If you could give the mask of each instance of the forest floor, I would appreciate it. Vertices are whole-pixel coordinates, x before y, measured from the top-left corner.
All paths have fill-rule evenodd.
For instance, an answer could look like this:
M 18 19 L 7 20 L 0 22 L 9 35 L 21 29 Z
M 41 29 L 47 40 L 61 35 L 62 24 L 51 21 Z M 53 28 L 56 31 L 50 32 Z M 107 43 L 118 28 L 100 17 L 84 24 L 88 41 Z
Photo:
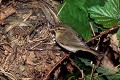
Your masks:
M 92 57 L 88 55 L 84 57 L 89 57 L 93 58 L 93 65 L 90 60 L 80 59 L 79 56 L 80 58 L 82 54 L 70 55 L 65 51 L 58 46 L 55 41 L 55 37 L 52 31 L 55 27 L 59 20 L 56 15 L 59 11 L 58 10 L 58 5 L 62 2 L 55 2 L 58 1 L 63 1 L 61 0 L 0 0 L 0 6 L 1 4 L 0 11 L 0 80 L 70 80 L 74 78 L 76 80 L 84 80 L 86 76 L 91 78 L 90 79 L 94 78 L 94 75 L 98 77 L 99 75 L 99 71 L 102 71 L 100 68 L 97 73 L 97 69 L 96 71 L 95 68 L 94 61 L 96 61 L 95 63 L 98 64 L 96 69 L 100 66 L 99 65 L 107 69 L 109 69 L 105 72 L 108 72 L 109 70 L 117 70 L 119 65 L 118 61 L 118 59 L 116 63 L 118 66 L 114 65 L 116 60 L 114 59 L 113 61 L 113 53 L 118 53 L 111 49 L 114 49 L 114 45 L 113 47 L 105 48 L 109 46 L 108 43 L 109 42 L 108 37 L 107 39 L 105 33 L 106 34 L 112 30 L 110 29 L 107 31 L 102 32 L 105 34 L 100 34 L 99 34 L 97 38 L 93 38 L 95 41 L 98 37 L 103 38 L 102 41 L 97 40 L 100 45 L 100 50 L 103 52 L 104 56 L 100 57 L 99 56 L 95 57 L 95 56 Z M 72 59 L 76 59 L 76 55 L 79 58 L 76 62 Z M 83 72 L 88 72 L 91 73 L 86 75 L 86 74 Z M 117 58 L 120 55 L 116 54 Z M 100 61 L 97 62 L 97 58 L 100 60 Z M 77 62 L 81 62 L 77 65 L 76 64 Z M 80 66 L 82 65 L 82 69 L 81 66 L 79 69 L 78 65 Z M 104 43 L 105 45 L 101 44 L 100 42 Z M 112 54 L 112 59 L 111 56 L 109 53 Z M 116 41 L 112 43 L 114 43 L 118 40 L 114 40 Z M 105 70 L 103 70 L 103 75 Z M 106 57 L 107 52 L 108 54 L 107 56 Z M 113 75 L 114 77 L 114 73 L 112 73 Z M 117 49 L 116 46 L 115 49 Z M 103 77 L 105 77 L 104 74 Z M 67 77 L 67 79 L 64 78 Z M 98 80 L 97 77 L 96 80 Z
M 41 0 L 37 1 L 33 0 L 23 0 L 13 1 L 15 0 L 8 1 L 6 0 L 4 3 L 4 0 L 1 3 L 1 7 L 0 12 L 1 10 L 0 29 L 0 79 L 3 80 L 20 80 L 18 79 L 25 80 L 46 80 L 51 78 L 53 80 L 53 78 L 57 78 L 60 72 L 60 67 L 57 67 L 59 63 L 61 63 L 63 59 L 67 57 L 66 56 L 63 51 L 60 51 L 60 48 L 56 46 L 55 41 L 53 35 L 50 30 L 56 23 L 52 12 L 57 13 L 57 7 L 58 3 L 55 2 L 50 0 Z M 51 72 L 54 77 L 50 78 Z M 56 71 L 55 69 L 56 67 Z

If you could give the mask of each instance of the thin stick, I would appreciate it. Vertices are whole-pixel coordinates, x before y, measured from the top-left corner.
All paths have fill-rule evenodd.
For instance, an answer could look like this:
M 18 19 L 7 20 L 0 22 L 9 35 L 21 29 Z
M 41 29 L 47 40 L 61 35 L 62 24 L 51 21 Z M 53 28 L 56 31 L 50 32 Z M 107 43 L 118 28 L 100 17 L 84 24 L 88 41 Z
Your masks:
M 53 18 L 54 18 L 56 23 L 59 23 L 60 21 L 57 15 L 48 7 L 49 10 L 53 16 Z
M 113 30 L 117 29 L 119 26 L 118 24 L 118 26 L 110 28 L 109 30 L 103 31 L 98 35 L 94 37 L 87 41 L 87 43 L 92 41 L 93 40 L 94 40 L 103 35 L 108 33 Z
M 95 33 L 91 22 L 89 22 L 93 35 L 94 37 L 95 35 Z
M 48 73 L 44 79 L 44 80 L 48 80 L 49 79 L 49 75 L 54 71 L 52 70 L 56 70 L 55 69 L 58 65 L 62 63 L 62 61 L 63 61 L 70 56 L 68 55 L 70 54 L 65 54 L 65 55 L 60 61 L 55 64 L 55 66 L 53 66 L 53 67 Z
M 65 2 L 57 14 L 57 16 L 58 16 L 64 7 L 66 3 L 67 2 Z
M 84 76 L 83 69 L 82 71 L 70 57 L 69 59 L 75 67 L 79 68 L 78 69 L 81 73 L 82 74 L 82 78 L 84 78 Z
M 26 15 L 23 21 L 24 22 L 31 16 L 33 12 L 30 10 L 29 14 Z
M 91 79 L 89 80 L 92 80 L 93 74 L 95 70 L 95 65 L 93 64 L 91 75 Z

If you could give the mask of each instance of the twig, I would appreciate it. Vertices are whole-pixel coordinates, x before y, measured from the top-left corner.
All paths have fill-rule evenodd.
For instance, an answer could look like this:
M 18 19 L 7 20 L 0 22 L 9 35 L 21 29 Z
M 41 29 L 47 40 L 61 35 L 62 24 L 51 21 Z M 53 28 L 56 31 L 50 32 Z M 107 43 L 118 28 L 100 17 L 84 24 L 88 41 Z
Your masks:
M 73 80 L 71 79 L 75 77 L 76 76 L 71 76 L 68 80 Z
M 93 74 L 95 70 L 96 69 L 94 63 L 93 65 L 91 75 L 91 79 L 89 80 L 92 80 Z
M 95 33 L 91 22 L 89 22 L 93 35 L 94 37 L 95 35 Z
M 64 7 L 66 3 L 67 2 L 65 2 L 57 14 L 57 16 L 58 16 Z
M 24 18 L 23 22 L 24 22 L 31 16 L 33 12 L 30 10 L 29 14 L 27 14 Z
M 13 6 L 8 6 L 5 8 L 3 8 L 2 12 L 0 9 L 0 20 L 2 20 L 8 17 L 16 12 L 16 10 L 17 9 L 13 8 Z
M 53 16 L 53 18 L 54 18 L 56 23 L 59 23 L 60 21 L 60 20 L 57 15 L 52 11 L 54 10 L 52 10 L 48 7 L 49 10 Z
M 87 41 L 87 43 L 92 41 L 93 40 L 94 40 L 103 35 L 108 33 L 113 30 L 117 29 L 119 27 L 119 23 L 118 25 L 109 29 L 110 30 L 103 31 L 98 35 L 94 37 Z
M 15 76 L 10 73 L 4 71 L 4 70 L 1 66 L 0 68 L 0 73 L 2 73 L 6 76 L 10 78 L 12 80 L 17 80 Z
M 78 69 L 81 73 L 82 74 L 82 78 L 84 78 L 84 76 L 83 69 L 82 71 L 70 57 L 69 59 L 75 67 L 79 68 Z
M 54 71 L 52 70 L 56 70 L 55 69 L 58 65 L 62 63 L 62 61 L 63 61 L 70 56 L 68 55 L 70 54 L 65 54 L 65 55 L 60 61 L 56 63 L 54 67 L 50 70 L 44 79 L 44 80 L 48 80 L 49 79 L 49 75 Z

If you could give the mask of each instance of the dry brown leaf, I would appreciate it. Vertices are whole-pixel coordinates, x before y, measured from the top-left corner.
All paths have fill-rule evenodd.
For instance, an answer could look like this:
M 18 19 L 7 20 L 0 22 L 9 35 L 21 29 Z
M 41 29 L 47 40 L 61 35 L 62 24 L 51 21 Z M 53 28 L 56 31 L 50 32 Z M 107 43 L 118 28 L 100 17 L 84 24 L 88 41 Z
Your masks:
M 7 7 L 0 10 L 0 17 L 1 15 L 0 20 L 2 20 L 8 17 L 17 11 L 11 6 L 7 6 Z
M 3 48 L 7 51 L 11 53 L 13 53 L 13 51 L 12 47 L 8 44 L 3 44 Z
M 30 51 L 29 56 L 27 56 L 27 58 L 26 63 L 31 65 L 35 65 L 35 63 L 33 62 L 35 59 L 35 55 L 33 51 Z
M 22 80 L 32 80 L 32 78 L 22 78 Z
M 117 34 L 115 34 L 117 33 L 113 34 L 110 36 L 110 40 L 111 44 L 110 45 L 113 49 L 114 51 L 119 52 L 119 40 L 117 38 Z
M 10 25 L 6 27 L 5 31 L 6 33 L 20 24 L 20 21 L 13 21 L 13 23 L 12 21 Z

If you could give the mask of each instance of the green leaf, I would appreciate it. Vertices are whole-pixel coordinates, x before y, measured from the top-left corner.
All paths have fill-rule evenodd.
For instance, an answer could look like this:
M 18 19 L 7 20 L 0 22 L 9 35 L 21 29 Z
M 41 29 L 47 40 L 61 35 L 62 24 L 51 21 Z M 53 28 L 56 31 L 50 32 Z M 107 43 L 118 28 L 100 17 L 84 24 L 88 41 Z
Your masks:
M 97 76 L 99 77 L 92 77 L 92 79 L 91 79 L 91 75 L 87 75 L 86 77 L 85 75 L 85 80 L 104 80 L 106 79 L 102 79 L 104 78 Z
M 84 70 L 84 74 L 89 75 L 91 74 L 92 69 L 91 65 L 92 67 L 91 62 L 89 59 L 87 59 L 76 57 L 74 58 L 76 59 L 73 59 L 76 64 L 80 69 Z
M 103 73 L 103 74 L 108 72 L 108 70 L 102 67 L 99 67 L 95 70 L 99 73 Z
M 84 5 L 85 1 L 86 0 L 80 0 L 82 1 L 76 0 L 67 0 L 64 7 L 62 9 L 59 16 L 62 22 L 70 26 L 80 35 L 86 40 L 90 39 L 92 35 L 92 33 L 89 25 L 88 14 L 86 11 L 86 10 L 83 5 Z
M 93 80 L 106 80 L 102 77 L 101 77 L 97 76 L 99 77 L 94 77 Z
M 107 76 L 108 80 L 120 80 L 120 74 L 117 74 L 113 75 Z
M 118 70 L 116 74 L 108 75 L 105 76 L 109 79 L 107 80 L 120 80 L 120 70 Z
M 107 76 L 105 77 L 109 79 L 107 80 L 120 80 L 120 71 L 118 70 L 114 70 L 116 71 L 112 70 L 114 71 L 108 70 L 102 67 L 98 67 L 96 70 L 99 74 L 100 72 L 102 77 L 102 75 Z
M 94 6 L 90 8 L 89 9 L 90 16 L 94 19 L 95 19 L 95 22 L 99 24 L 102 24 L 104 26 L 102 27 L 109 28 L 113 26 L 119 22 L 120 16 L 120 0 L 107 0 L 109 1 L 105 3 L 104 7 L 98 6 Z
M 119 74 L 113 75 L 113 79 L 111 80 L 120 80 L 120 72 Z
M 104 5 L 104 4 L 106 0 L 95 0 L 97 1 L 91 0 L 86 0 L 85 5 L 88 9 L 89 8 L 93 6 L 100 5 Z
M 74 4 L 75 5 L 81 9 L 83 9 L 84 11 L 85 7 L 84 9 L 85 2 L 88 0 L 79 0 L 81 1 L 77 0 L 65 0 L 66 2 L 66 3 L 70 4 Z
M 87 75 L 86 77 L 85 75 L 85 80 L 90 80 L 91 76 L 92 75 Z
M 87 66 L 91 66 L 92 68 L 91 60 L 83 58 L 78 58 Z

